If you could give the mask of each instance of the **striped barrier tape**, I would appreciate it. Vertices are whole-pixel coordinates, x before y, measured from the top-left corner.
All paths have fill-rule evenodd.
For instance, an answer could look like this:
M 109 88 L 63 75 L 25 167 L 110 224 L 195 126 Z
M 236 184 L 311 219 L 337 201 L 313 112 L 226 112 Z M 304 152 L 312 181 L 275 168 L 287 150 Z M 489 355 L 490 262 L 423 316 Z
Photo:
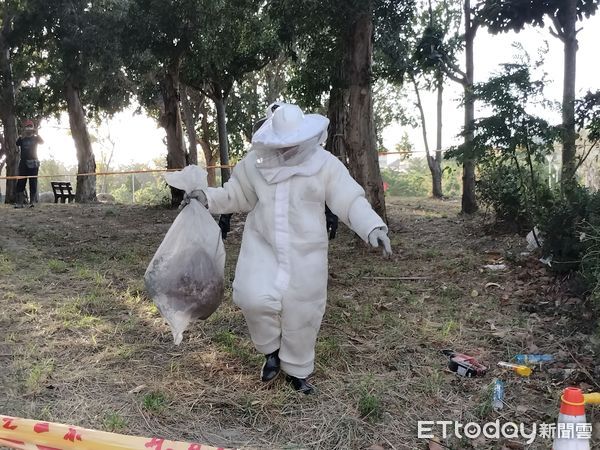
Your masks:
M 164 169 L 142 170 L 115 172 L 95 172 L 75 174 L 67 174 L 28 176 L 6 176 L 0 177 L 0 180 L 14 180 L 34 178 L 64 178 L 69 177 L 92 176 L 122 175 L 134 174 L 153 173 L 172 172 L 182 170 L 182 168 L 175 169 Z M 205 169 L 222 168 L 233 168 L 235 165 L 215 165 L 206 167 Z
M 219 448 L 192 442 L 186 442 L 172 441 L 157 437 L 147 438 L 143 437 L 122 435 L 55 423 L 18 418 L 0 415 L 0 446 L 17 449 L 28 450 L 68 450 L 72 449 L 85 450 L 234 450 L 232 449 Z

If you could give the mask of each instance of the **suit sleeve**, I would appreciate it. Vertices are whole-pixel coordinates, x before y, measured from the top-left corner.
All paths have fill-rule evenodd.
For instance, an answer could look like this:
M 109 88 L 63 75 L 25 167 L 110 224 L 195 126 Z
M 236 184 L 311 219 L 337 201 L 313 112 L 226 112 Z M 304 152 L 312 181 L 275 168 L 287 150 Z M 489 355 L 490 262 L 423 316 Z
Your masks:
M 366 242 L 368 241 L 368 236 L 373 229 L 381 227 L 387 231 L 387 227 L 383 221 L 372 208 L 365 196 L 364 190 L 352 177 L 344 165 L 337 158 L 333 158 L 328 164 L 328 169 L 326 185 L 326 202 L 332 212 L 338 216 L 340 220 L 355 232 Z
M 229 214 L 239 212 L 249 212 L 254 208 L 258 200 L 254 189 L 247 175 L 246 166 L 248 163 L 246 159 L 242 159 L 233 169 L 231 178 L 221 188 L 208 188 L 206 192 L 209 211 L 214 214 Z

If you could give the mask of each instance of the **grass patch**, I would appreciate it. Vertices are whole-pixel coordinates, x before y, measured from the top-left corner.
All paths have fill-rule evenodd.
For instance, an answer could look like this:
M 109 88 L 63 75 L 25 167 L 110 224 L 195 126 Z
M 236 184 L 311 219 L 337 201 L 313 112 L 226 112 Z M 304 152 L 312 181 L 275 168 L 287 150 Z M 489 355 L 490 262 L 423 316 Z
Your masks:
M 62 273 L 66 273 L 68 270 L 68 264 L 65 262 L 61 260 L 55 259 L 51 259 L 47 261 L 47 266 L 49 270 L 53 273 L 57 274 Z
M 361 418 L 371 422 L 377 422 L 382 418 L 383 412 L 383 406 L 381 398 L 381 394 L 378 390 L 377 384 L 373 382 L 372 378 L 369 378 L 360 385 L 357 408 Z
M 119 413 L 110 411 L 106 413 L 103 421 L 103 427 L 106 431 L 113 432 L 119 432 L 123 430 L 128 426 L 125 420 Z
M 245 363 L 254 365 L 262 361 L 262 355 L 258 355 L 250 345 L 249 343 L 241 339 L 232 332 L 228 330 L 216 332 L 212 339 L 218 346 L 220 350 L 240 360 Z
M 14 273 L 15 269 L 15 264 L 5 255 L 4 254 L 0 254 L 0 272 L 8 274 L 10 274 Z
M 144 395 L 142 401 L 142 405 L 145 410 L 150 412 L 157 413 L 161 413 L 165 409 L 167 401 L 165 395 L 160 392 L 151 392 Z
M 29 392 L 36 392 L 40 390 L 47 381 L 54 369 L 54 363 L 52 359 L 47 359 L 40 361 L 33 364 L 28 373 L 25 384 Z

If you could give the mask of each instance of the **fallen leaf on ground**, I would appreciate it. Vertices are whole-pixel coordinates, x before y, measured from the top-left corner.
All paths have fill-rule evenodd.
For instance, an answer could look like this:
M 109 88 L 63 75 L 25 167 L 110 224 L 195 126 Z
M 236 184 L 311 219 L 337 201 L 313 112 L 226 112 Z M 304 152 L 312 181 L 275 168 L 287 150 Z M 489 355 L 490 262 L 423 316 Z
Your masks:
M 139 393 L 140 392 L 148 386 L 145 385 L 140 385 L 130 390 L 128 393 L 131 394 Z
M 434 438 L 435 439 L 430 440 L 428 444 L 428 449 L 431 450 L 445 450 L 443 446 Z

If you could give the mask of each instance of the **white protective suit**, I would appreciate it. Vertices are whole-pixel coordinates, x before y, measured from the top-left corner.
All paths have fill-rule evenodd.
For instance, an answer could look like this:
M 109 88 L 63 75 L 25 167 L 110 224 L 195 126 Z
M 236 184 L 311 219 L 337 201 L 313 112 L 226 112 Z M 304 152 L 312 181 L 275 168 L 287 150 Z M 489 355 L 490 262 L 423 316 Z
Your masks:
M 251 337 L 258 351 L 266 355 L 280 349 L 281 369 L 287 374 L 300 378 L 307 378 L 314 369 L 314 348 L 326 304 L 328 272 L 328 240 L 324 212 L 326 203 L 334 214 L 367 242 L 369 232 L 379 227 L 387 228 L 383 221 L 372 209 L 365 197 L 363 188 L 352 178 L 344 165 L 334 156 L 321 147 L 328 121 L 323 117 L 317 138 L 307 139 L 292 158 L 264 158 L 274 149 L 265 147 L 253 137 L 253 150 L 234 168 L 231 179 L 221 188 L 209 188 L 206 193 L 209 211 L 214 214 L 248 212 L 233 287 L 233 301 L 241 308 L 247 322 Z

